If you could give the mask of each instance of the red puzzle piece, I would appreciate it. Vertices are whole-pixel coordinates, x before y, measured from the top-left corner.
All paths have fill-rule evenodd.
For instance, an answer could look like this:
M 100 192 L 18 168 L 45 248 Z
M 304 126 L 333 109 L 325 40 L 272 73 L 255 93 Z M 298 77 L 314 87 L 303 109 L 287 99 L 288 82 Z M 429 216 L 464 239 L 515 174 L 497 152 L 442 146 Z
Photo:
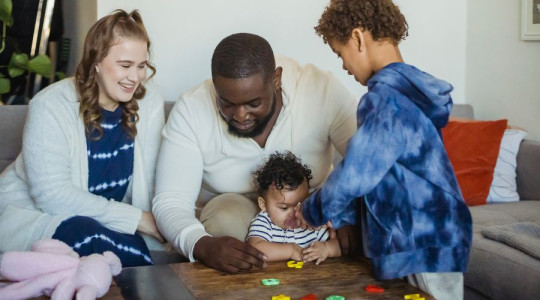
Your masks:
M 312 293 L 307 295 L 306 295 L 301 298 L 301 300 L 317 300 L 316 295 Z
M 367 292 L 374 293 L 380 293 L 384 292 L 384 288 L 381 287 L 377 285 L 371 284 L 367 286 L 366 285 L 365 289 Z

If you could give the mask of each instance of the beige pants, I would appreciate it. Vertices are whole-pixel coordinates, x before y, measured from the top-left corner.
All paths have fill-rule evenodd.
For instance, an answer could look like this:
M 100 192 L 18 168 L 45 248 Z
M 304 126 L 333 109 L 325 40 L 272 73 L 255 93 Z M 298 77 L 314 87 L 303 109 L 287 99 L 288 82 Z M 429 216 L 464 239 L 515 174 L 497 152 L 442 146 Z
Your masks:
M 227 193 L 215 197 L 207 203 L 201 212 L 200 220 L 208 233 L 215 237 L 224 236 L 229 236 L 245 241 L 250 223 L 254 217 L 259 212 L 259 208 L 254 200 L 252 200 L 241 194 Z
M 409 275 L 407 277 L 408 283 L 431 295 L 438 300 L 462 300 L 464 296 L 463 274 L 458 272 L 450 272 L 446 273 L 421 273 Z

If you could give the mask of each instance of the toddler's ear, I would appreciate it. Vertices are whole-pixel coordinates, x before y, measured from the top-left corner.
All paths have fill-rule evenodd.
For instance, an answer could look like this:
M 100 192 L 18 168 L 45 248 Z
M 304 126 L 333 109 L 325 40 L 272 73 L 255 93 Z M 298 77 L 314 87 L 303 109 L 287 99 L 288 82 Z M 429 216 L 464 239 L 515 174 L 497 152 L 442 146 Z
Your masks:
M 257 200 L 258 200 L 258 202 L 260 209 L 264 212 L 266 211 L 266 207 L 264 198 L 263 198 L 259 196 Z

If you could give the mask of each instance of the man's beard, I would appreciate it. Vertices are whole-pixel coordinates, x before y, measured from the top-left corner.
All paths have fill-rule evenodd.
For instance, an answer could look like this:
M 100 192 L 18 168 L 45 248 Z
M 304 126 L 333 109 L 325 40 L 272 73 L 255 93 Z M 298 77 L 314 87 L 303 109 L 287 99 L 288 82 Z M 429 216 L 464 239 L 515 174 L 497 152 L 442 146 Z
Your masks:
M 272 117 L 275 111 L 277 101 L 276 98 L 276 94 L 274 93 L 273 101 L 271 107 L 269 114 L 261 121 L 250 131 L 246 132 L 240 131 L 229 122 L 220 114 L 223 119 L 225 120 L 228 125 L 228 132 L 234 136 L 242 138 L 253 138 L 261 134 L 265 129 Z

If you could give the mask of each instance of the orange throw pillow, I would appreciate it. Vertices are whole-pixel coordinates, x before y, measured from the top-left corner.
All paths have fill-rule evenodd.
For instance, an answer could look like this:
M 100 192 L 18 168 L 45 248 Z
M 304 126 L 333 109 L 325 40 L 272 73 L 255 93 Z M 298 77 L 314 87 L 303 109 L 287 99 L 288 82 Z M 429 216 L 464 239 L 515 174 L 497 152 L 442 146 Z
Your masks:
M 507 127 L 507 119 L 494 121 L 456 120 L 450 120 L 447 126 L 442 129 L 443 142 L 457 178 L 461 191 L 466 203 L 471 206 L 485 204 L 488 196 L 499 151 L 501 142 L 504 132 Z

